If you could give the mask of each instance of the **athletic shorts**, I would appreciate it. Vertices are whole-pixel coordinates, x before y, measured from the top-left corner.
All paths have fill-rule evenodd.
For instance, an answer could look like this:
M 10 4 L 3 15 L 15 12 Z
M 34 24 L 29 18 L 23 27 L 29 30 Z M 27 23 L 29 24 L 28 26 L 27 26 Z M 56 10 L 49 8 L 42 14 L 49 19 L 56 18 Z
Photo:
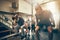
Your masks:
M 37 26 L 39 26 L 41 28 L 44 26 L 49 27 L 47 26 L 51 26 L 51 22 L 49 21 L 42 21 L 38 23 Z

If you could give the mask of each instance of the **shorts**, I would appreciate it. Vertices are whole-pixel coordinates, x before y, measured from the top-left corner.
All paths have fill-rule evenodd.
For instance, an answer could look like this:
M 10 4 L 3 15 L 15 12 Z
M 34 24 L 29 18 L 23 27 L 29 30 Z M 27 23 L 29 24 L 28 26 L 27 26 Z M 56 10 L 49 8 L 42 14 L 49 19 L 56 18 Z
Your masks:
M 44 26 L 49 27 L 47 26 L 51 26 L 51 22 L 49 21 L 42 21 L 38 23 L 37 26 L 39 26 L 41 28 Z

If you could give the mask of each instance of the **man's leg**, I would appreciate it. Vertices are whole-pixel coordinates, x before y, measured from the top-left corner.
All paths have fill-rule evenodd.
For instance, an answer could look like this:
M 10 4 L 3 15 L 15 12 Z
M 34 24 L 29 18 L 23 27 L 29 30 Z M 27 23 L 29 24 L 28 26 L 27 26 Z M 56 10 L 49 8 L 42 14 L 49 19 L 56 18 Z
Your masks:
M 36 26 L 35 31 L 36 36 L 36 40 L 40 40 L 40 35 L 38 31 L 39 31 L 39 26 Z
M 53 36 L 52 27 L 50 26 L 48 26 L 48 32 L 49 36 L 48 34 L 49 40 L 53 40 Z

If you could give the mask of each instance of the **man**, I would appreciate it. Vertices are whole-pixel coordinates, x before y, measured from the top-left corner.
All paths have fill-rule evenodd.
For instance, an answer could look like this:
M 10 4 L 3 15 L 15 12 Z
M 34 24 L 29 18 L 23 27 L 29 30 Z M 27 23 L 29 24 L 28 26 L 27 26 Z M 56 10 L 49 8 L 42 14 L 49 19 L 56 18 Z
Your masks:
M 36 13 L 36 17 L 37 25 L 35 29 L 37 38 L 37 40 L 40 40 L 39 37 L 38 33 L 39 35 L 38 31 L 40 28 L 40 30 L 44 27 L 42 26 L 46 26 L 49 34 L 48 38 L 49 36 L 49 40 L 53 40 L 53 36 L 52 29 L 51 22 L 54 23 L 54 21 L 52 17 L 51 12 L 46 10 L 44 12 L 43 10 L 39 4 L 35 7 Z
M 24 26 L 24 20 L 21 16 L 20 14 L 19 16 L 19 12 L 16 17 L 17 19 L 17 25 L 18 23 L 19 27 L 17 27 L 19 33 L 19 29 L 20 29 L 23 24 Z
M 21 14 L 20 16 L 18 11 L 12 18 L 13 19 L 15 18 L 16 20 L 16 22 L 18 25 L 16 28 L 19 33 L 19 31 L 20 27 L 24 24 L 24 20 L 21 16 Z M 14 21 L 15 20 L 13 20 L 13 21 Z

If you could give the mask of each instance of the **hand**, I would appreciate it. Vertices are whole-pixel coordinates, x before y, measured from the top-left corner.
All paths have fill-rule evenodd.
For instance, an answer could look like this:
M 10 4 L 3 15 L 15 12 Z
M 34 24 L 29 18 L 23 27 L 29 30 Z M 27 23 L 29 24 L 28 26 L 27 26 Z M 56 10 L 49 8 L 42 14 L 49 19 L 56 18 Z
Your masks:
M 52 32 L 52 27 L 49 26 L 48 28 L 48 32 Z
M 35 31 L 38 31 L 39 30 L 39 26 L 36 26 L 35 29 Z
M 29 30 L 26 30 L 26 34 L 28 31 Z

